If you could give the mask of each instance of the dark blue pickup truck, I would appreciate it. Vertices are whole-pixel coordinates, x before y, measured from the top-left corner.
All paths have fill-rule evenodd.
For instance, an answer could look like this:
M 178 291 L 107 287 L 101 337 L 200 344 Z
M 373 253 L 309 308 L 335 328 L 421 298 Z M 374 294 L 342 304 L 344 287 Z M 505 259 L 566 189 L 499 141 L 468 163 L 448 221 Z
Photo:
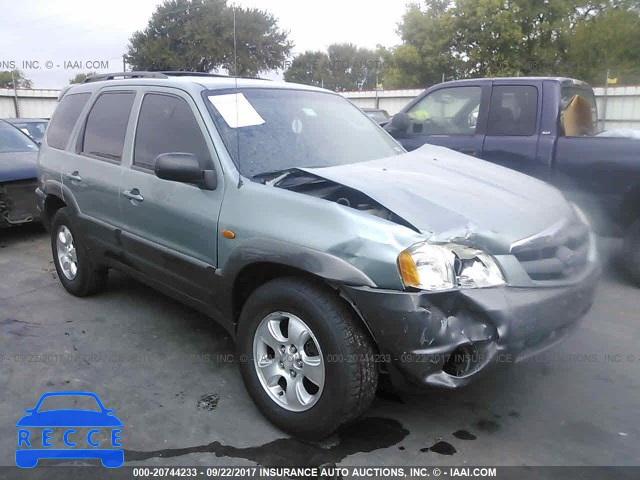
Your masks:
M 427 143 L 444 146 L 530 175 L 554 184 L 586 211 L 598 233 L 609 236 L 624 236 L 624 262 L 635 281 L 640 282 L 640 140 L 597 135 L 597 106 L 592 88 L 584 82 L 567 78 L 533 77 L 472 79 L 446 82 L 429 88 L 411 102 L 384 127 L 408 150 L 413 150 Z

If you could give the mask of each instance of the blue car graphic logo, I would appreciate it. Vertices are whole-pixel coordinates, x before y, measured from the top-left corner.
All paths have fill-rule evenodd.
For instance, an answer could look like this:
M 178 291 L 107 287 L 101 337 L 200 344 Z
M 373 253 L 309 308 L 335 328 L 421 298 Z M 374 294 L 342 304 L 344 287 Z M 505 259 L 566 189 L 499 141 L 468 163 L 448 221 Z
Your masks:
M 105 408 L 96 393 L 76 391 L 62 391 L 43 394 L 34 408 L 25 410 L 26 415 L 17 422 L 18 432 L 18 447 L 15 453 L 16 466 L 23 468 L 32 468 L 36 466 L 39 459 L 100 459 L 104 467 L 113 468 L 122 467 L 124 460 L 124 453 L 119 442 L 122 423 L 114 414 L 114 410 Z M 77 409 L 61 409 L 38 411 L 45 399 L 58 396 L 75 397 L 90 397 L 95 399 L 100 411 Z M 98 436 L 108 433 L 110 449 L 100 444 Z M 53 428 L 65 431 L 60 435 L 53 435 Z M 77 428 L 85 429 L 90 428 L 85 435 L 78 432 Z M 42 427 L 41 442 L 35 438 Z M 67 448 L 53 448 L 63 446 Z

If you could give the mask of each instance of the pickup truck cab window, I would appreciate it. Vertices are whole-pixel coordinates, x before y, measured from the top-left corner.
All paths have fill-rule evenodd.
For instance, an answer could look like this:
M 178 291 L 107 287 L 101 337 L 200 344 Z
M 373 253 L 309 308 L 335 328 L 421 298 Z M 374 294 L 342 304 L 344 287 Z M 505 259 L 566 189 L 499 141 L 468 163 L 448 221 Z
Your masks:
M 85 128 L 81 152 L 97 158 L 118 162 L 121 161 L 129 117 L 135 96 L 134 92 L 109 92 L 101 94 L 94 104 L 88 116 Z
M 507 86 L 494 86 L 491 96 L 487 135 L 533 135 L 536 130 L 536 126 L 538 102 L 538 90 L 533 86 Z
M 566 136 L 591 136 L 597 132 L 597 107 L 595 97 L 591 89 L 574 86 L 563 86 L 561 90 L 560 123 L 560 133 Z
M 145 95 L 141 108 L 136 132 L 133 164 L 143 168 L 153 169 L 156 157 L 160 154 L 170 152 L 192 153 L 202 162 L 208 164 L 210 159 L 209 151 L 201 130 L 188 104 L 182 99 L 172 95 L 150 93 Z
M 410 134 L 423 135 L 471 135 L 475 133 L 481 97 L 481 88 L 476 86 L 456 87 L 439 89 L 430 93 L 408 111 L 411 122 Z

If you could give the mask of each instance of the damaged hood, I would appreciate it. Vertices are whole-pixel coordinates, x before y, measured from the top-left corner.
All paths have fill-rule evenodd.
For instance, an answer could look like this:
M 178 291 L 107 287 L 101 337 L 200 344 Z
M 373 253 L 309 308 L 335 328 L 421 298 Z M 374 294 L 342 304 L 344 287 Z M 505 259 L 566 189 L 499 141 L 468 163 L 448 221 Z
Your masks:
M 434 241 L 440 242 L 453 241 L 475 246 L 496 254 L 508 252 L 512 243 L 540 232 L 560 221 L 575 215 L 571 207 L 557 189 L 531 177 L 443 147 L 426 145 L 412 152 L 371 161 L 331 167 L 299 169 L 317 176 L 360 191 L 403 219 Z
M 0 182 L 6 182 L 30 179 L 37 177 L 37 161 L 38 151 L 34 152 L 16 152 L 0 153 Z

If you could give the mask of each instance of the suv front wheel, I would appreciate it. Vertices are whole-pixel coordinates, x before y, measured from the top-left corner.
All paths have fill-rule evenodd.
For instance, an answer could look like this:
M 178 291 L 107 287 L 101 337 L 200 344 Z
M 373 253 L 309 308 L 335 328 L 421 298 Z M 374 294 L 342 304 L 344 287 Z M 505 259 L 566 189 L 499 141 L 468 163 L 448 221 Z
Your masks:
M 82 241 L 71 220 L 71 213 L 67 207 L 63 207 L 56 212 L 51 222 L 51 244 L 53 259 L 59 280 L 67 291 L 76 296 L 86 296 L 99 292 L 105 288 L 108 276 L 108 269 L 94 266 L 84 246 Z
M 245 385 L 253 400 L 266 417 L 279 428 L 289 433 L 303 438 L 318 439 L 325 437 L 341 425 L 357 417 L 370 405 L 376 391 L 378 375 L 374 358 L 374 349 L 371 339 L 354 313 L 337 294 L 327 287 L 308 280 L 296 278 L 282 278 L 271 281 L 257 289 L 248 299 L 242 311 L 239 322 L 237 346 L 241 372 Z

